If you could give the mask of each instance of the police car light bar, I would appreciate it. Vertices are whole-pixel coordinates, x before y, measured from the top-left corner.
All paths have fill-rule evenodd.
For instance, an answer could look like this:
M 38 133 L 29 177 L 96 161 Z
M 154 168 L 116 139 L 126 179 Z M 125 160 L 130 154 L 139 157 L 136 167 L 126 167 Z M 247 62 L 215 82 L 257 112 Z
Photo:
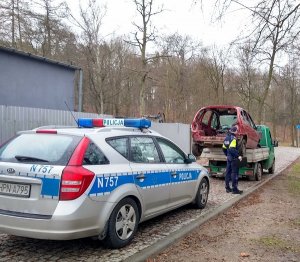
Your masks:
M 89 128 L 98 127 L 118 127 L 122 126 L 127 127 L 143 128 L 147 128 L 151 127 L 151 121 L 147 119 L 143 118 L 133 119 L 110 118 L 104 119 L 98 118 L 100 119 L 81 118 L 79 119 L 78 120 L 78 126 L 81 127 Z

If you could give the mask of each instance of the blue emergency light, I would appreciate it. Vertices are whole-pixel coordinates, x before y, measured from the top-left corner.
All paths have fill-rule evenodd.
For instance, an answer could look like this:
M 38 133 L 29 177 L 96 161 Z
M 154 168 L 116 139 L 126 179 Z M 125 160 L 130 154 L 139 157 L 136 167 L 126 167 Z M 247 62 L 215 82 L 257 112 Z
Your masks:
M 89 128 L 98 127 L 128 127 L 143 128 L 147 128 L 151 127 L 151 121 L 147 119 L 143 118 L 132 119 L 114 118 L 107 118 L 103 119 L 99 118 L 99 119 L 84 118 L 80 118 L 79 120 L 78 118 L 78 126 L 81 127 Z

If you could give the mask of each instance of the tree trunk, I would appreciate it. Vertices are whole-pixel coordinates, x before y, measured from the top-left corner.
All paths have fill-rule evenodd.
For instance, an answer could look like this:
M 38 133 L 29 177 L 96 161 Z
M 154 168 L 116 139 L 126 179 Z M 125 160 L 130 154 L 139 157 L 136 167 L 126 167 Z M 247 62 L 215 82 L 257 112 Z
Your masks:
M 17 13 L 18 25 L 19 41 L 20 48 L 22 49 L 22 44 L 23 46 L 22 41 L 23 43 L 22 39 L 22 35 L 21 22 L 20 11 L 20 7 L 19 0 L 17 0 Z
M 277 29 L 275 39 L 273 43 L 272 54 L 270 59 L 270 63 L 268 72 L 268 76 L 264 87 L 264 91 L 262 96 L 260 100 L 259 99 L 258 112 L 258 123 L 261 124 L 262 122 L 262 116 L 265 102 L 269 92 L 273 75 L 274 65 L 277 49 L 278 40 L 279 32 L 277 27 Z
M 16 48 L 15 32 L 15 0 L 12 0 L 11 3 L 11 42 L 13 47 Z

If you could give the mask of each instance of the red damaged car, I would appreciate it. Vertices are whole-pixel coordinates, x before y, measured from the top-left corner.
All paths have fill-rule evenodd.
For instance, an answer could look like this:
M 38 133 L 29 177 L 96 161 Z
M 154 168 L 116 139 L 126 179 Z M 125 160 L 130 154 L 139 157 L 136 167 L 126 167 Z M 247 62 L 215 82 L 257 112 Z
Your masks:
M 261 135 L 257 130 L 256 126 L 251 117 L 243 108 L 234 106 L 220 105 L 210 106 L 201 108 L 196 114 L 194 118 L 191 126 L 193 142 L 192 153 L 196 156 L 200 156 L 204 147 L 209 147 L 222 146 L 225 137 L 229 129 L 233 126 L 237 126 L 238 130 L 237 139 L 241 151 L 244 155 L 246 148 L 257 148 L 258 146 Z

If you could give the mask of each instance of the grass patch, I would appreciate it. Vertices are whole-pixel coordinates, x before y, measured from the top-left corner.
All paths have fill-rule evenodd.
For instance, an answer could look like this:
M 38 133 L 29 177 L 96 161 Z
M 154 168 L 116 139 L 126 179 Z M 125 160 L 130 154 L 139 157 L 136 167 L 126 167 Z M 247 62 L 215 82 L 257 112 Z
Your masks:
M 273 235 L 271 236 L 263 237 L 257 240 L 260 244 L 262 244 L 267 247 L 270 248 L 274 248 L 288 250 L 294 252 L 299 252 L 299 248 L 294 247 L 288 243 L 288 242 L 277 237 Z
M 293 223 L 294 225 L 299 226 L 300 226 L 300 218 L 293 221 Z
M 295 166 L 294 164 L 291 170 L 291 175 L 294 176 L 299 177 L 300 179 L 300 163 L 296 163 Z
M 293 177 L 289 177 L 288 180 L 288 189 L 289 193 L 291 193 L 295 195 L 300 195 L 300 179 Z
M 288 174 L 288 189 L 289 193 L 295 194 L 296 195 L 300 195 L 300 163 L 295 163 L 297 164 L 293 165 Z

